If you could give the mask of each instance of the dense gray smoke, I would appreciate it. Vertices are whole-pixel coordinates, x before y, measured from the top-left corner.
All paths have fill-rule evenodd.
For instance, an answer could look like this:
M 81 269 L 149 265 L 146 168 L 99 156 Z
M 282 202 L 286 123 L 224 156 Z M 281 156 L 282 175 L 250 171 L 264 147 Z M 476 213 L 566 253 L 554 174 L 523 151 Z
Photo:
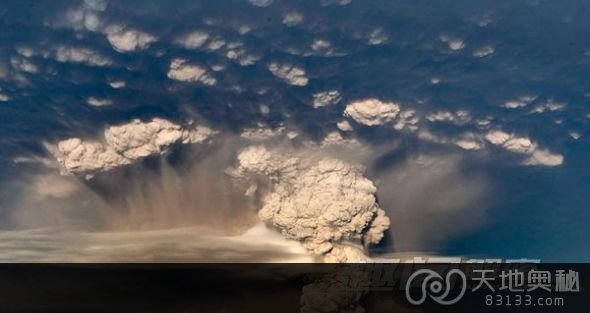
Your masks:
M 33 181 L 28 195 L 21 199 L 13 216 L 16 224 L 21 227 L 43 227 L 50 217 L 52 226 L 75 227 L 105 231 L 148 230 L 193 226 L 205 226 L 216 232 L 234 234 L 243 231 L 257 222 L 255 215 L 256 209 L 250 199 L 234 191 L 230 180 L 223 172 L 224 164 L 231 162 L 227 150 L 230 142 L 214 145 L 194 146 L 180 153 L 179 160 L 174 160 L 175 155 L 165 155 L 146 159 L 127 167 L 94 174 L 92 178 L 86 178 L 84 173 L 79 176 L 60 176 L 53 174 L 31 177 Z M 54 205 L 64 209 L 50 209 Z
M 81 260 L 118 260 L 117 254 L 133 260 L 174 260 L 219 261 L 221 255 L 229 261 L 246 261 L 317 260 L 327 262 L 355 262 L 368 260 L 371 251 L 381 253 L 393 252 L 392 241 L 408 250 L 427 250 L 433 236 L 449 237 L 467 229 L 481 212 L 481 207 L 466 212 L 466 207 L 478 199 L 485 186 L 482 180 L 471 180 L 467 189 L 446 184 L 449 180 L 463 185 L 467 181 L 459 172 L 459 158 L 420 156 L 395 163 L 376 172 L 373 168 L 375 157 L 397 147 L 368 146 L 353 139 L 346 139 L 338 132 L 330 133 L 318 143 L 285 128 L 271 129 L 247 129 L 239 136 L 224 134 L 205 127 L 179 126 L 160 118 L 148 122 L 134 121 L 130 123 L 106 128 L 104 138 L 68 139 L 47 146 L 55 161 L 45 160 L 50 166 L 42 175 L 37 173 L 25 179 L 29 187 L 9 212 L 12 229 L 41 229 L 35 232 L 21 231 L 13 237 L 26 238 L 32 237 L 54 240 L 55 229 L 70 234 L 54 244 L 53 260 L 60 260 L 60 256 Z M 267 246 L 279 249 L 274 255 L 257 244 L 256 236 L 274 238 Z M 174 240 L 185 242 L 181 254 L 160 248 L 165 244 L 179 245 Z M 101 247 L 95 256 L 83 247 L 91 242 Z M 123 242 L 112 238 L 126 238 L 136 252 L 126 251 Z M 73 256 L 64 244 L 82 251 Z M 437 230 L 437 234 L 429 235 L 422 226 Z M 431 203 L 420 195 L 430 191 Z M 454 221 L 451 226 L 440 225 L 441 221 Z M 373 181 L 368 178 L 367 166 L 371 168 Z M 243 249 L 260 252 L 259 258 Z M 433 218 L 422 219 L 425 213 Z M 156 246 L 143 244 L 147 240 Z M 34 250 L 37 244 L 25 248 Z
M 353 165 L 331 157 L 295 152 L 288 153 L 271 151 L 262 146 L 250 146 L 240 152 L 237 166 L 228 172 L 236 178 L 248 178 L 248 175 L 263 175 L 271 182 L 271 191 L 263 197 L 263 205 L 258 214 L 261 220 L 278 229 L 288 238 L 301 241 L 306 248 L 316 255 L 330 255 L 341 254 L 335 260 L 345 261 L 358 258 L 358 254 L 350 257 L 346 255 L 345 251 L 334 246 L 342 242 L 356 242 L 368 244 L 378 243 L 383 237 L 383 232 L 389 227 L 390 221 L 378 204 L 375 196 L 376 188 L 371 181 L 363 176 L 362 167 Z M 258 188 L 255 181 L 248 189 L 251 194 Z

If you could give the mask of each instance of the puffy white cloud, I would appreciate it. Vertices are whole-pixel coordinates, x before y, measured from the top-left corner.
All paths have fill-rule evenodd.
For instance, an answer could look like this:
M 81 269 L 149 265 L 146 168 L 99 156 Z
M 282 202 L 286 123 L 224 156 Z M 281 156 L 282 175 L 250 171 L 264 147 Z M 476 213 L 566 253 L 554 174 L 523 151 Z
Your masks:
M 370 45 L 380 45 L 387 41 L 388 37 L 384 30 L 381 28 L 379 28 L 374 30 L 370 33 L 368 41 Z
M 475 57 L 482 58 L 490 55 L 494 53 L 495 51 L 493 47 L 489 46 L 484 46 L 479 48 L 478 48 L 473 51 L 473 56 Z
M 216 51 L 220 49 L 224 46 L 226 45 L 226 43 L 223 39 L 219 38 L 215 38 L 211 40 L 210 40 L 206 48 L 211 51 Z
M 83 4 L 77 7 L 73 7 L 65 11 L 64 15 L 59 15 L 58 18 L 52 21 L 48 21 L 46 24 L 52 27 L 62 27 L 71 28 L 78 31 L 102 32 L 104 29 L 103 21 L 101 17 L 102 12 L 106 10 L 108 4 L 104 1 L 98 0 L 86 0 Z
M 451 112 L 445 111 L 439 111 L 437 112 L 428 114 L 426 117 L 427 120 L 433 122 L 438 121 L 442 121 L 447 122 L 454 121 L 454 116 Z
M 578 140 L 582 135 L 580 133 L 573 131 L 568 132 L 569 136 L 575 140 Z
M 264 115 L 268 115 L 270 112 L 270 107 L 268 105 L 262 104 L 259 107 L 259 109 L 260 113 Z
M 534 145 L 532 141 L 528 138 L 524 137 L 517 137 L 499 130 L 489 131 L 485 136 L 486 140 L 495 145 L 500 145 L 504 148 L 512 152 L 519 153 L 528 153 L 534 151 Z
M 244 129 L 240 135 L 241 137 L 251 141 L 262 141 L 270 139 L 275 138 L 284 134 L 286 128 L 283 125 L 275 129 L 269 128 L 261 124 L 254 128 L 250 128 Z
M 213 64 L 212 66 L 211 64 L 211 69 L 215 72 L 219 72 L 224 70 L 225 68 L 225 66 L 221 64 Z
M 91 97 L 87 98 L 87 103 L 92 106 L 98 107 L 105 106 L 109 106 L 113 104 L 113 102 L 109 99 L 102 99 L 94 97 Z
M 529 104 L 536 99 L 536 96 L 524 95 L 526 96 L 521 96 L 516 99 L 506 101 L 503 105 L 504 108 L 515 109 L 527 106 Z
M 503 107 L 507 108 L 512 109 L 520 108 L 526 106 L 528 103 L 520 101 L 514 100 L 509 100 L 504 103 Z
M 349 147 L 360 146 L 360 142 L 353 138 L 347 139 L 343 138 L 341 134 L 337 131 L 333 131 L 326 135 L 326 137 L 322 140 L 321 145 L 323 147 L 339 145 Z
M 102 26 L 102 22 L 99 16 L 97 11 L 87 6 L 84 6 L 76 8 L 67 11 L 63 17 L 63 19 L 55 22 L 54 25 L 64 27 L 70 27 L 78 31 L 84 30 L 93 31 L 99 31 Z
M 297 12 L 292 12 L 285 14 L 283 17 L 282 23 L 287 26 L 290 27 L 296 26 L 304 21 L 304 16 L 301 14 Z
M 487 117 L 483 118 L 477 119 L 475 121 L 476 126 L 483 129 L 488 128 L 491 123 L 492 117 Z
M 443 144 L 448 142 L 448 140 L 437 135 L 427 130 L 420 130 L 418 133 L 418 138 L 420 139 L 429 141 Z
M 241 53 L 238 57 L 238 62 L 241 66 L 245 66 L 252 65 L 259 61 L 262 57 L 261 55 L 253 54 L 249 54 Z
M 238 59 L 239 55 L 239 52 L 235 50 L 230 50 L 226 53 L 226 57 L 229 59 L 235 60 Z
M 458 38 L 453 38 L 449 37 L 446 35 L 441 35 L 439 38 L 442 42 L 447 43 L 448 47 L 452 50 L 455 51 L 460 50 L 466 47 L 465 43 L 462 39 Z
M 16 48 L 19 55 L 29 58 L 35 55 L 35 51 L 32 48 L 24 46 L 20 46 Z
M 457 39 L 453 39 L 455 40 L 450 40 L 448 43 L 449 48 L 452 50 L 460 50 L 464 48 L 465 46 L 465 42 L 464 44 L 463 40 Z
M 232 45 L 228 45 L 228 49 L 226 56 L 228 59 L 235 60 L 242 66 L 246 66 L 255 64 L 262 56 L 258 54 L 250 53 L 243 47 L 241 43 L 237 43 Z
M 205 68 L 198 65 L 193 64 L 189 64 L 187 60 L 178 58 L 172 60 L 169 69 L 167 76 L 172 79 L 180 81 L 189 82 L 198 82 L 207 85 L 211 86 L 216 84 L 216 80 Z
M 319 92 L 313 94 L 313 106 L 314 108 L 318 108 L 333 105 L 339 103 L 341 100 L 341 96 L 339 91 L 337 90 L 329 90 L 325 91 Z
M 501 147 L 511 152 L 520 154 L 529 155 L 528 159 L 523 162 L 523 164 L 528 165 L 557 166 L 562 164 L 564 159 L 563 155 L 551 153 L 549 150 L 539 148 L 538 145 L 528 138 L 526 137 L 518 137 L 499 130 L 495 130 L 488 132 L 485 136 L 486 140 L 493 144 Z
M 301 241 L 306 248 L 315 254 L 320 255 L 330 252 L 335 244 L 343 241 L 376 243 L 382 239 L 383 233 L 389 226 L 390 221 L 377 203 L 375 195 L 376 189 L 372 182 L 363 176 L 361 167 L 331 158 L 314 159 L 305 155 L 295 156 L 270 151 L 260 145 L 246 148 L 239 153 L 237 166 L 229 172 L 235 177 L 246 177 L 250 174 L 266 176 L 272 183 L 272 189 L 263 199 L 262 207 L 258 214 L 261 220 L 279 230 L 285 237 Z
M 503 146 L 506 149 L 512 152 L 519 153 L 527 153 L 531 152 L 534 148 L 533 143 L 529 138 L 523 137 L 513 137 L 504 143 Z
M 307 57 L 313 56 L 332 57 L 344 56 L 349 53 L 345 50 L 340 48 L 335 45 L 328 38 L 323 37 L 317 38 L 311 43 L 309 48 L 302 47 L 300 46 L 288 45 L 283 48 L 284 51 L 290 54 L 295 55 Z
M 426 117 L 427 120 L 431 122 L 448 122 L 460 125 L 470 122 L 472 118 L 470 113 L 465 110 L 459 110 L 455 112 L 444 111 L 440 111 L 429 113 Z
M 461 135 L 457 137 L 451 138 L 435 134 L 427 130 L 420 130 L 418 133 L 418 138 L 424 140 L 440 144 L 447 145 L 454 145 L 464 150 L 471 151 L 484 149 L 481 142 L 480 138 L 472 133 L 466 133 Z
M 456 140 L 456 145 L 465 150 L 478 150 L 482 148 L 481 144 L 474 140 L 470 139 L 461 139 L 457 141 Z
M 346 120 L 342 120 L 337 123 L 337 128 L 342 131 L 346 132 L 347 131 L 352 131 L 353 129 L 353 128 L 350 123 Z
M 332 47 L 331 43 L 328 40 L 320 39 L 316 39 L 312 44 L 311 48 L 315 51 L 324 51 Z
M 525 160 L 524 164 L 529 165 L 557 166 L 561 165 L 563 163 L 564 157 L 558 154 L 554 154 L 547 150 L 543 149 L 536 149 L 527 160 Z
M 10 97 L 5 94 L 0 92 L 0 102 L 5 102 L 10 100 Z
M 212 133 L 210 129 L 203 127 L 198 128 L 194 130 L 187 130 L 182 127 L 164 119 L 156 118 L 149 122 L 142 122 L 139 120 L 135 120 L 130 123 L 117 126 L 111 126 L 106 129 L 104 134 L 106 143 L 116 151 L 129 159 L 136 159 L 163 152 L 168 147 L 173 144 L 180 142 L 185 144 L 202 142 L 209 137 Z
M 420 118 L 416 116 L 416 114 L 415 110 L 406 110 L 401 112 L 398 117 L 394 125 L 394 129 L 399 130 L 407 129 L 411 131 L 415 131 L 419 128 L 418 127 L 417 125 L 420 120 Z
M 465 123 L 470 122 L 472 118 L 470 112 L 466 110 L 459 110 L 455 112 L 455 114 L 459 123 Z
M 12 67 L 17 70 L 29 73 L 37 73 L 38 69 L 36 65 L 32 63 L 28 60 L 24 58 L 11 58 L 10 62 Z
M 566 104 L 561 102 L 557 102 L 553 100 L 550 100 L 546 102 L 535 107 L 531 112 L 532 113 L 542 113 L 546 111 L 559 111 L 563 110 L 566 106 Z
M 270 5 L 275 1 L 273 0 L 248 0 L 252 5 L 260 7 L 266 7 Z
M 126 82 L 124 81 L 116 80 L 118 81 L 111 81 L 109 84 L 112 88 L 117 89 L 124 88 L 126 86 Z
M 106 66 L 112 64 L 111 60 L 103 56 L 95 51 L 85 48 L 72 47 L 64 46 L 58 46 L 54 51 L 53 56 L 56 61 L 64 63 L 68 62 L 79 63 L 83 63 L 88 65 L 97 66 Z M 48 56 L 48 54 L 44 54 L 44 56 Z
M 150 34 L 136 30 L 130 29 L 117 25 L 111 25 L 105 29 L 107 38 L 112 47 L 117 51 L 122 53 L 131 52 L 142 50 L 146 49 L 153 42 L 157 41 L 156 37 Z
M 73 138 L 61 141 L 56 146 L 48 145 L 48 149 L 57 159 L 65 173 L 88 175 L 88 177 L 97 172 L 107 171 L 120 166 L 129 164 L 138 159 L 152 155 L 163 153 L 172 145 L 178 143 L 186 144 L 203 142 L 215 133 L 209 128 L 200 126 L 192 129 L 186 129 L 167 120 L 156 118 L 149 122 L 143 122 L 135 120 L 127 124 L 108 127 L 104 133 L 104 143 L 97 140 L 83 140 L 79 138 Z
M 377 99 L 370 98 L 372 99 L 359 100 L 351 103 L 346 106 L 344 113 L 345 116 L 349 116 L 357 122 L 364 125 L 371 126 L 381 125 L 390 122 L 397 116 L 400 111 L 400 107 L 397 103 L 389 102 L 383 102 Z
M 181 37 L 176 40 L 176 43 L 188 49 L 196 49 L 202 47 L 209 38 L 209 36 L 206 32 L 200 31 L 195 31 Z
M 505 132 L 498 130 L 494 130 L 489 132 L 485 135 L 485 139 L 489 141 L 491 143 L 495 145 L 500 145 L 504 143 L 510 139 L 511 135 Z
M 296 131 L 291 131 L 287 132 L 287 138 L 292 140 L 298 137 L 299 137 L 299 133 Z
M 238 33 L 242 35 L 244 35 L 250 32 L 253 29 L 250 26 L 246 25 L 240 25 L 237 29 Z
M 307 85 L 308 81 L 305 70 L 301 68 L 294 65 L 288 64 L 282 64 L 275 62 L 273 62 L 268 65 L 268 70 L 275 76 L 281 79 L 287 83 L 291 85 L 298 86 L 303 86 Z

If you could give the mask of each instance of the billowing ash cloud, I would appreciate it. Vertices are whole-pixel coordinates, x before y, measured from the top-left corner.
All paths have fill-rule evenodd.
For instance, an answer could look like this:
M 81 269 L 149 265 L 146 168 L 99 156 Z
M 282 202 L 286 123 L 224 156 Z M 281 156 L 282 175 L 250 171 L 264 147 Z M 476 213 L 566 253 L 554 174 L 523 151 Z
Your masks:
M 252 184 L 247 192 L 254 195 L 259 187 L 252 175 L 263 175 L 271 184 L 270 191 L 263 198 L 263 203 L 258 215 L 263 221 L 276 228 L 286 237 L 301 241 L 306 248 L 316 255 L 344 253 L 342 249 L 334 247 L 344 242 L 353 242 L 369 244 L 377 243 L 383 238 L 383 233 L 389 226 L 390 221 L 378 204 L 375 196 L 376 188 L 372 182 L 363 176 L 362 168 L 337 159 L 326 157 L 315 158 L 304 155 L 291 155 L 267 149 L 263 146 L 250 146 L 239 152 L 237 166 L 227 172 L 237 178 L 250 178 Z M 338 258 L 346 260 L 346 255 Z
M 52 262 L 56 263 L 87 262 L 97 263 L 104 262 L 128 262 L 132 260 L 136 262 L 228 262 L 247 263 L 272 262 L 305 263 L 312 262 L 313 258 L 305 253 L 305 249 L 295 242 L 283 239 L 280 235 L 262 225 L 257 225 L 243 234 L 230 236 L 212 233 L 209 230 L 197 227 L 127 232 L 74 232 L 64 233 L 43 229 L 22 230 L 0 233 L 0 260 L 9 260 L 13 262 Z
M 167 120 L 155 118 L 149 122 L 142 122 L 138 119 L 126 124 L 108 127 L 104 132 L 104 140 L 84 140 L 80 138 L 72 138 L 58 142 L 56 146 L 48 145 L 49 149 L 54 155 L 64 170 L 68 173 L 86 175 L 110 170 L 120 166 L 130 164 L 135 160 L 166 151 L 172 145 L 178 143 L 186 144 L 203 142 L 215 132 L 206 127 L 200 126 L 190 129 L 186 129 Z
M 85 174 L 100 171 L 107 171 L 122 165 L 131 164 L 130 160 L 120 155 L 113 149 L 99 142 L 93 142 L 83 141 L 79 138 L 71 138 L 58 143 L 54 153 L 56 158 L 67 172 Z

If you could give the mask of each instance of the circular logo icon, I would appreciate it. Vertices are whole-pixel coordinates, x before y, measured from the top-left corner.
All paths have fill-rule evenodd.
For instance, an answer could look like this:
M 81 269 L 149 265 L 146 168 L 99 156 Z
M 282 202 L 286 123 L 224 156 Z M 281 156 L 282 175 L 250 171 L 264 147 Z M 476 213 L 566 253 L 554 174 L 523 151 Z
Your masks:
M 448 272 L 443 280 L 442 276 L 433 270 L 429 269 L 421 269 L 412 274 L 406 283 L 406 297 L 409 302 L 414 305 L 420 305 L 425 302 L 427 295 L 436 302 L 442 305 L 451 305 L 457 303 L 463 296 L 466 290 L 466 284 L 467 280 L 465 275 L 460 269 L 453 269 Z M 425 275 L 421 285 L 421 296 L 417 299 L 413 298 L 410 292 L 410 287 L 414 279 L 423 275 Z M 461 283 L 461 289 L 459 294 L 452 298 L 447 299 L 452 289 L 451 284 L 453 275 L 457 275 L 460 279 Z

